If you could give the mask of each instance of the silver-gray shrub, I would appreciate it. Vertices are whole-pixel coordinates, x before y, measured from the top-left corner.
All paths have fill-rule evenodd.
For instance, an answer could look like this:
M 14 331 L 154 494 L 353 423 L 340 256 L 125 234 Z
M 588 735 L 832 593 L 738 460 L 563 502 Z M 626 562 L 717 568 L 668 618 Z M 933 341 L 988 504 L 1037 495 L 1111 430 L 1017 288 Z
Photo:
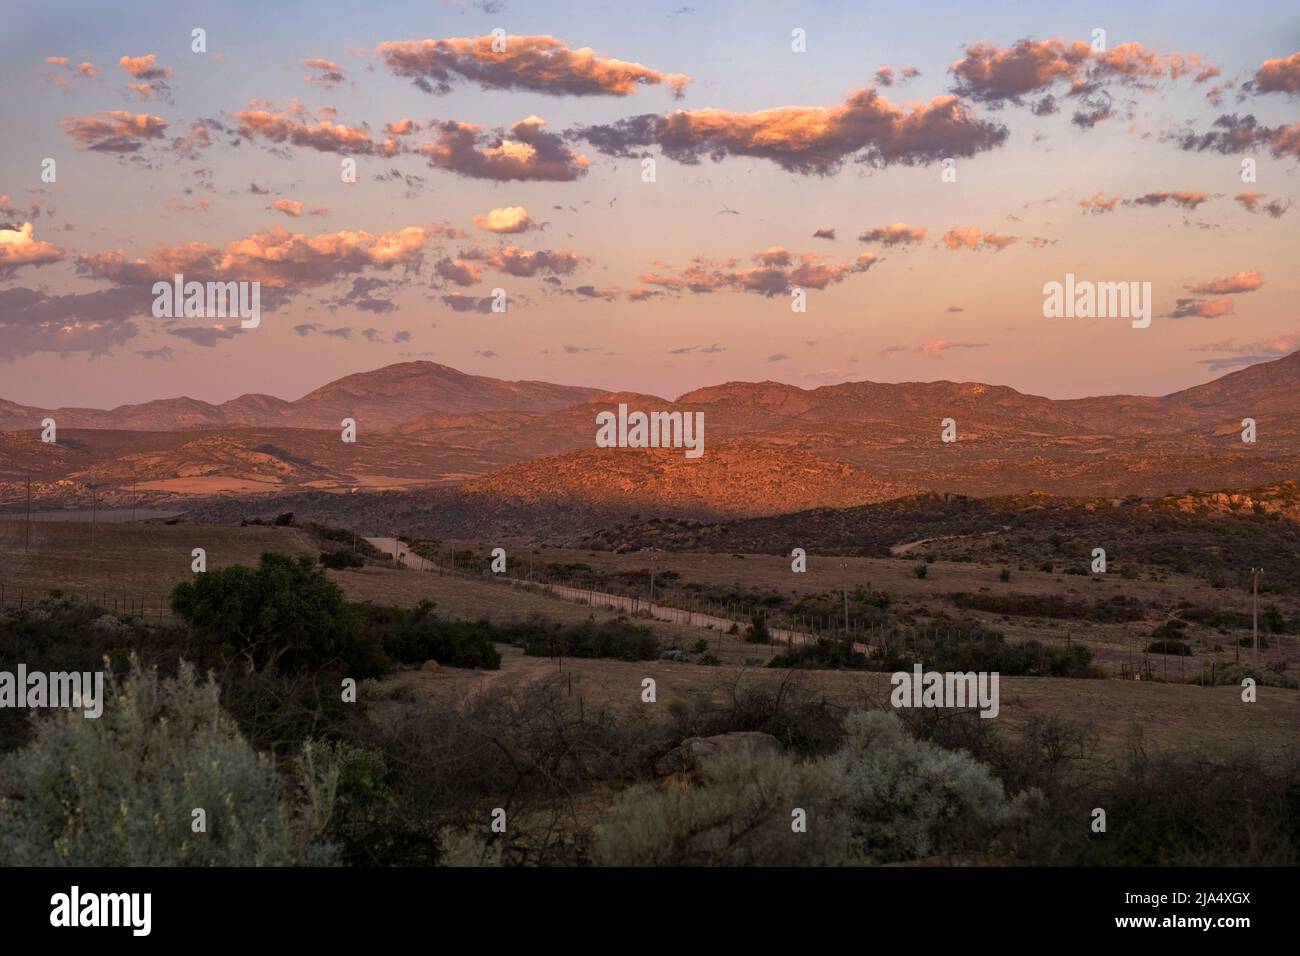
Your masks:
M 996 829 L 1010 823 L 1022 810 L 1022 801 L 1008 798 L 1002 785 L 983 764 L 963 751 L 951 751 L 911 736 L 894 713 L 877 711 L 856 711 L 846 719 L 846 738 L 841 748 L 826 761 L 836 789 L 836 802 L 847 815 L 854 853 L 867 863 L 895 862 L 943 854 L 979 852 Z
M 331 862 L 331 848 L 313 841 L 328 823 L 338 776 L 338 750 L 308 743 L 297 761 L 297 782 L 292 803 L 271 760 L 253 750 L 219 704 L 219 688 L 212 680 L 199 681 L 192 666 L 182 662 L 177 677 L 164 679 L 132 660 L 130 672 L 121 680 L 108 673 L 105 711 L 99 719 L 87 719 L 77 710 L 38 717 L 28 745 L 0 759 L 0 859 L 11 865 L 60 866 L 274 865 Z M 193 809 L 206 810 L 206 832 L 192 832 Z
M 682 866 L 686 865 L 763 866 L 837 865 L 846 861 L 847 835 L 842 818 L 828 800 L 831 781 L 821 763 L 800 763 L 783 754 L 723 754 L 705 763 L 698 786 L 675 780 L 661 790 L 644 784 L 626 792 L 601 828 L 595 846 L 595 860 L 604 866 Z M 807 812 L 807 832 L 794 832 L 791 812 L 797 807 Z

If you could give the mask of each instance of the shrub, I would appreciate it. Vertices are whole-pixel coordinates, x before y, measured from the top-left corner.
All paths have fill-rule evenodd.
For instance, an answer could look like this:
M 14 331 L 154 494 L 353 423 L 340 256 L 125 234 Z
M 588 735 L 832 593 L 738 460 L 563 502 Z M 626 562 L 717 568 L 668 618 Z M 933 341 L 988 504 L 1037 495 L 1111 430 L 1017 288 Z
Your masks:
M 955 592 L 947 596 L 959 608 L 989 613 L 1062 619 L 1079 619 L 1100 622 L 1126 622 L 1140 620 L 1143 615 L 1142 606 L 1138 600 L 1117 595 L 1109 599 L 1096 599 L 1091 603 L 1084 601 L 1072 601 L 1059 594 L 1025 594 L 1021 593 L 1003 594 Z
M 1155 654 L 1182 656 L 1192 656 L 1192 649 L 1181 640 L 1169 639 L 1161 639 L 1149 643 L 1146 649 L 1146 653 Z
M 679 741 L 688 737 L 705 737 L 732 732 L 758 732 L 770 734 L 789 750 L 804 755 L 825 755 L 835 750 L 843 739 L 845 707 L 828 699 L 824 693 L 810 693 L 798 671 L 773 672 L 761 671 L 749 676 L 736 670 L 719 674 L 712 687 L 686 692 L 670 704 L 669 711 L 672 719 L 668 729 L 672 738 Z
M 457 705 L 412 708 L 401 721 L 359 723 L 355 744 L 384 753 L 384 784 L 393 791 L 395 806 L 372 801 L 368 824 L 348 853 L 372 864 L 429 865 L 459 847 L 440 847 L 444 828 L 482 833 L 493 807 L 508 807 L 509 832 L 492 838 L 508 864 L 574 864 L 589 861 L 589 825 L 577 821 L 589 817 L 592 792 L 648 775 L 656 759 L 672 746 L 664 722 L 645 714 L 648 708 L 616 713 L 589 700 L 584 711 L 567 692 L 565 675 L 551 673 L 528 682 L 498 682 Z
M 910 669 L 917 662 L 939 671 L 995 671 L 1007 676 L 1046 676 L 1080 678 L 1101 678 L 1105 673 L 1093 663 L 1094 654 L 1086 645 L 1079 643 L 1047 646 L 1033 639 L 1010 645 L 1000 632 L 978 631 L 970 635 L 957 633 L 949 639 L 933 632 L 920 634 L 905 647 L 891 642 L 874 650 L 869 660 L 869 669 L 891 672 Z
M 583 658 L 604 658 L 626 661 L 652 660 L 658 656 L 659 644 L 654 632 L 643 625 L 635 624 L 623 616 L 598 622 L 591 619 L 577 624 L 563 625 L 536 619 L 504 630 L 529 656 L 550 656 L 554 654 Z
M 923 858 L 939 852 L 948 853 L 981 849 L 993 833 L 1019 815 L 1021 809 L 1005 795 L 1002 784 L 984 766 L 964 752 L 952 752 L 909 736 L 897 716 L 889 712 L 857 711 L 846 719 L 846 738 L 841 749 L 828 760 L 837 802 L 849 816 L 850 835 L 856 851 L 869 861 L 879 863 Z
M 745 633 L 745 642 L 755 644 L 771 644 L 771 638 L 765 616 L 755 612 L 751 617 L 751 622 Z
M 1075 789 L 1054 807 L 1050 822 L 1059 832 L 1061 850 L 1053 862 L 1077 866 L 1183 866 L 1206 867 L 1296 866 L 1300 859 L 1300 766 L 1293 758 L 1278 764 L 1248 750 L 1213 759 L 1187 754 L 1164 754 L 1148 757 L 1140 748 L 1122 771 L 1091 794 Z M 1091 835 L 1077 825 L 1095 805 L 1106 807 L 1108 831 L 1103 835 Z M 1038 842 L 1025 848 L 1032 855 L 1042 844 Z
M 364 566 L 364 559 L 359 555 L 347 550 L 323 551 L 320 556 L 320 563 L 325 567 L 331 569 L 342 569 L 360 567 Z
M 385 655 L 403 664 L 419 664 L 430 659 L 444 665 L 463 668 L 499 669 L 501 659 L 494 642 L 506 639 L 487 620 L 469 621 L 437 618 L 431 615 L 432 602 L 424 601 L 412 609 L 361 605 L 367 631 L 381 642 Z
M 865 670 L 869 668 L 869 661 L 866 655 L 853 649 L 847 643 L 826 638 L 817 638 L 814 642 L 802 644 L 785 653 L 774 657 L 767 666 L 773 668 L 841 669 Z
M 695 663 L 699 665 L 710 666 L 719 666 L 721 662 L 712 652 L 706 652 L 697 658 Z
M 999 576 L 1001 581 L 1005 583 L 1010 581 L 1011 577 L 1011 573 L 1009 568 L 1002 568 Z
M 296 815 L 286 801 L 273 763 L 250 748 L 218 703 L 219 691 L 214 682 L 198 683 L 192 667 L 183 663 L 176 679 L 160 679 L 155 671 L 135 667 L 120 683 L 110 672 L 104 714 L 90 721 L 77 711 L 38 719 L 31 743 L 0 761 L 0 858 L 13 865 L 129 866 L 196 865 L 276 865 L 330 858 L 329 848 L 312 842 L 328 820 L 338 770 L 330 750 L 307 749 L 301 766 L 304 810 Z M 206 810 L 206 833 L 192 832 L 193 810 Z
M 597 835 L 594 857 L 599 864 L 618 866 L 815 866 L 836 865 L 845 861 L 846 833 L 843 820 L 829 797 L 829 777 L 819 764 L 799 764 L 784 754 L 724 754 L 704 764 L 702 785 L 691 786 L 675 781 L 661 791 L 642 784 L 623 794 Z M 791 822 L 794 807 L 807 813 L 807 832 L 795 832 Z
M 1165 639 L 1177 641 L 1186 640 L 1186 622 L 1172 617 L 1154 629 L 1151 636 L 1155 639 Z
M 913 566 L 913 572 L 918 579 L 923 579 L 927 577 L 928 569 L 927 565 L 923 563 Z
M 236 565 L 204 573 L 174 587 L 171 600 L 172 610 L 192 627 L 196 635 L 214 644 L 227 643 L 254 668 L 272 667 L 293 673 L 332 665 L 343 666 L 355 678 L 380 676 L 385 669 L 377 644 L 365 638 L 359 626 L 359 615 L 311 557 L 264 553 L 256 569 Z

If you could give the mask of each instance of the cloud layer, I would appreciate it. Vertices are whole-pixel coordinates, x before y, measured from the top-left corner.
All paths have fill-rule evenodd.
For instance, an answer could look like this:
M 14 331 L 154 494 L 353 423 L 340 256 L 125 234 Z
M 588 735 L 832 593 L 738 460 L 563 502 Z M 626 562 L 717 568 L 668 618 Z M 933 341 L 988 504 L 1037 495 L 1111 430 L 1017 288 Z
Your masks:
M 1000 145 L 1007 139 L 1007 128 L 975 118 L 956 96 L 942 96 L 909 108 L 897 106 L 869 86 L 854 92 L 840 105 L 829 107 L 782 107 L 743 114 L 720 109 L 680 110 L 666 116 L 647 114 L 604 125 L 587 127 L 575 133 L 606 154 L 628 157 L 654 145 L 678 162 L 697 163 L 704 157 L 719 160 L 732 155 L 767 159 L 790 171 L 825 175 L 834 173 L 850 158 L 877 166 L 925 164 L 947 157 L 968 157 Z
M 557 96 L 585 96 L 594 95 L 627 96 L 643 85 L 666 85 L 680 98 L 690 80 L 687 76 L 655 70 L 637 63 L 599 56 L 591 48 L 571 49 L 561 40 L 549 35 L 496 37 L 490 35 L 468 38 L 429 39 L 380 43 L 377 51 L 394 75 L 413 78 L 417 86 L 429 93 L 447 93 L 456 79 L 473 82 L 485 89 L 522 90 Z

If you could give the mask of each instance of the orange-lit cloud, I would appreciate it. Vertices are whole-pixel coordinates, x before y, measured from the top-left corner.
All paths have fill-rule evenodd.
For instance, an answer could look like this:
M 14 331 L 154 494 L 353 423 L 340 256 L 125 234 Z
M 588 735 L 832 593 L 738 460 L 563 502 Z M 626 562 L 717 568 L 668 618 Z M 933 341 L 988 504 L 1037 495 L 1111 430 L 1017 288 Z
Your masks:
M 448 93 L 456 77 L 477 83 L 484 89 L 524 90 L 551 95 L 629 95 L 642 85 L 666 85 L 679 98 L 691 79 L 683 75 L 658 71 L 637 63 L 598 56 L 591 48 L 571 49 L 561 40 L 549 35 L 496 37 L 489 35 L 477 37 L 384 42 L 376 50 L 394 74 L 415 79 L 416 85 L 427 92 Z
M 475 263 L 459 258 L 444 258 L 434 265 L 434 270 L 437 275 L 459 286 L 465 287 L 476 284 L 481 279 L 481 270 Z
M 126 153 L 138 151 L 147 140 L 161 138 L 164 134 L 168 124 L 161 117 L 144 114 L 132 114 L 126 111 L 102 111 L 94 117 L 64 117 L 62 123 L 65 133 L 72 138 L 77 147 L 96 151 Z
M 15 228 L 0 228 L 0 275 L 6 275 L 13 272 L 18 266 L 31 265 L 39 266 L 57 261 L 64 257 L 64 250 L 51 243 L 35 239 L 33 224 L 29 221 Z
M 492 209 L 486 214 L 475 214 L 474 219 L 475 224 L 481 229 L 489 232 L 501 234 L 510 234 L 523 232 L 536 227 L 536 224 L 529 215 L 525 207 L 519 206 Z
M 988 347 L 988 343 L 978 342 L 967 342 L 953 341 L 937 338 L 928 341 L 916 347 L 915 351 L 930 357 L 938 358 L 945 352 L 952 349 L 971 349 Z
M 651 297 L 654 290 L 645 286 L 670 291 L 703 294 L 721 291 L 756 293 L 768 297 L 787 293 L 795 288 L 823 289 L 843 281 L 853 274 L 866 271 L 879 260 L 873 253 L 861 253 L 852 263 L 834 263 L 826 261 L 828 257 L 807 252 L 796 254 L 779 247 L 773 247 L 750 256 L 753 266 L 742 265 L 738 259 L 713 260 L 694 256 L 686 268 L 640 275 L 642 286 L 626 294 L 631 301 L 643 301 Z
M 65 90 L 70 91 L 72 87 L 71 80 L 79 77 L 90 78 L 97 76 L 100 71 L 93 63 L 86 61 L 79 63 L 74 67 L 68 57 L 60 56 L 47 56 L 44 61 L 46 65 L 52 66 L 59 69 L 44 73 L 44 78 Z
M 274 111 L 254 105 L 235 114 L 240 134 L 251 138 L 262 137 L 276 143 L 288 144 L 328 152 L 392 155 L 399 151 L 397 141 L 391 137 L 382 143 L 372 140 L 369 128 L 350 126 L 334 122 L 335 111 L 328 107 L 318 112 L 318 116 L 312 117 L 295 99 L 287 110 Z
M 586 174 L 590 160 L 566 147 L 562 137 L 543 130 L 544 120 L 531 116 L 514 124 L 507 133 L 502 131 L 488 132 L 479 126 L 451 121 L 432 124 L 430 128 L 437 138 L 421 145 L 417 150 L 432 166 L 469 177 L 496 180 L 572 181 Z
M 1283 92 L 1291 95 L 1300 94 L 1300 51 L 1283 58 L 1269 59 L 1264 61 L 1255 74 L 1249 85 L 1250 90 L 1258 93 Z
M 315 72 L 305 77 L 305 82 L 310 85 L 317 85 L 330 88 L 345 81 L 345 76 L 340 65 L 327 59 L 317 58 L 305 58 L 300 61 L 300 64 Z
M 1175 309 L 1166 316 L 1172 318 L 1198 317 L 1207 318 L 1215 318 L 1234 313 L 1233 301 L 1227 297 L 1215 299 L 1204 299 L 1178 298 Z
M 572 274 L 583 260 L 570 250 L 526 250 L 514 245 L 506 245 L 487 250 L 474 250 L 462 253 L 462 259 L 481 261 L 498 271 L 518 277 L 529 277 L 543 273 L 554 275 Z
M 286 199 L 277 199 L 272 202 L 270 207 L 293 218 L 301 217 L 305 212 L 311 216 L 328 215 L 329 209 L 322 207 L 312 207 L 308 210 L 302 201 Z
M 1219 69 L 1199 55 L 1159 54 L 1135 42 L 1121 43 L 1104 52 L 1094 51 L 1091 45 L 1083 40 L 1067 41 L 1063 39 L 1036 40 L 1024 38 L 1005 48 L 983 41 L 972 43 L 965 48 L 965 57 L 952 63 L 950 69 L 956 79 L 952 90 L 963 97 L 993 105 L 1008 103 L 1020 104 L 1026 96 L 1047 93 L 1057 83 L 1067 84 L 1068 95 L 1083 96 L 1095 93 L 1109 81 L 1151 88 L 1160 79 L 1176 79 L 1190 74 L 1198 84 L 1218 75 Z
M 959 227 L 948 230 L 941 239 L 948 250 L 957 251 L 963 249 L 979 250 L 985 248 L 990 248 L 999 251 L 1019 241 L 1019 237 L 994 233 L 984 233 L 977 227 Z
M 1120 196 L 1107 197 L 1101 192 L 1097 192 L 1093 197 L 1078 200 L 1077 204 L 1087 213 L 1094 214 L 1102 214 L 1112 212 L 1120 201 Z
M 171 68 L 160 68 L 156 66 L 157 58 L 154 53 L 136 57 L 122 56 L 119 60 L 119 64 L 128 74 L 137 79 L 148 80 L 171 78 L 172 73 Z
M 926 236 L 926 229 L 922 227 L 910 227 L 900 221 L 887 226 L 877 227 L 862 233 L 857 239 L 862 242 L 878 243 L 887 246 L 920 242 Z
M 266 287 L 290 290 L 322 285 L 338 277 L 373 267 L 384 271 L 397 265 L 416 265 L 429 236 L 426 229 L 410 226 L 403 229 L 375 234 L 362 231 L 344 231 L 306 236 L 277 227 L 216 247 L 199 242 L 155 248 L 142 257 L 129 260 L 121 250 L 80 256 L 77 267 L 85 274 L 123 284 L 151 284 L 180 272 L 196 278 L 261 282 Z
M 1253 213 L 1260 211 L 1265 212 L 1273 218 L 1280 218 L 1289 209 L 1291 204 L 1289 200 L 1285 201 L 1277 199 L 1272 200 L 1267 203 L 1262 202 L 1267 198 L 1267 194 L 1249 191 L 1240 193 L 1234 196 L 1234 200 L 1240 204 L 1248 211 Z
M 1227 295 L 1253 292 L 1260 288 L 1264 283 L 1261 273 L 1257 271 L 1243 271 L 1231 276 L 1219 277 L 1188 287 L 1189 291 L 1195 294 L 1206 295 Z
M 608 125 L 587 127 L 576 132 L 601 152 L 623 157 L 637 156 L 647 147 L 656 145 L 669 157 L 684 163 L 697 163 L 704 157 L 746 156 L 770 160 L 790 171 L 827 175 L 836 171 L 850 156 L 878 166 L 924 164 L 947 157 L 968 156 L 1000 146 L 1008 136 L 1006 128 L 978 119 L 954 96 L 941 96 L 905 109 L 880 96 L 872 86 L 852 92 L 843 104 L 831 107 L 783 107 L 741 114 L 721 109 L 680 110 L 664 117 L 650 114 L 628 118 Z
M 172 76 L 172 69 L 159 67 L 155 53 L 139 56 L 122 56 L 119 60 L 119 64 L 126 73 L 138 81 L 127 86 L 143 100 L 162 99 L 170 101 L 170 92 L 167 82 Z

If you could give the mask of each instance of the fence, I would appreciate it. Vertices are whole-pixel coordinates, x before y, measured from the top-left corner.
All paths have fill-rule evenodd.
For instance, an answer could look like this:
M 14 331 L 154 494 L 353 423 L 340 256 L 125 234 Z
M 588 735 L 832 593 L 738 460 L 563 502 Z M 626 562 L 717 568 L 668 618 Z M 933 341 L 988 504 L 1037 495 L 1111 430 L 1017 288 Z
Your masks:
M 43 598 L 55 595 L 71 598 L 86 604 L 98 606 L 108 612 L 124 618 L 135 618 L 145 623 L 164 624 L 178 623 L 179 619 L 170 609 L 170 594 L 129 591 L 81 590 L 62 587 L 41 588 L 24 585 L 16 586 L 0 582 L 0 609 L 22 610 L 33 607 Z

